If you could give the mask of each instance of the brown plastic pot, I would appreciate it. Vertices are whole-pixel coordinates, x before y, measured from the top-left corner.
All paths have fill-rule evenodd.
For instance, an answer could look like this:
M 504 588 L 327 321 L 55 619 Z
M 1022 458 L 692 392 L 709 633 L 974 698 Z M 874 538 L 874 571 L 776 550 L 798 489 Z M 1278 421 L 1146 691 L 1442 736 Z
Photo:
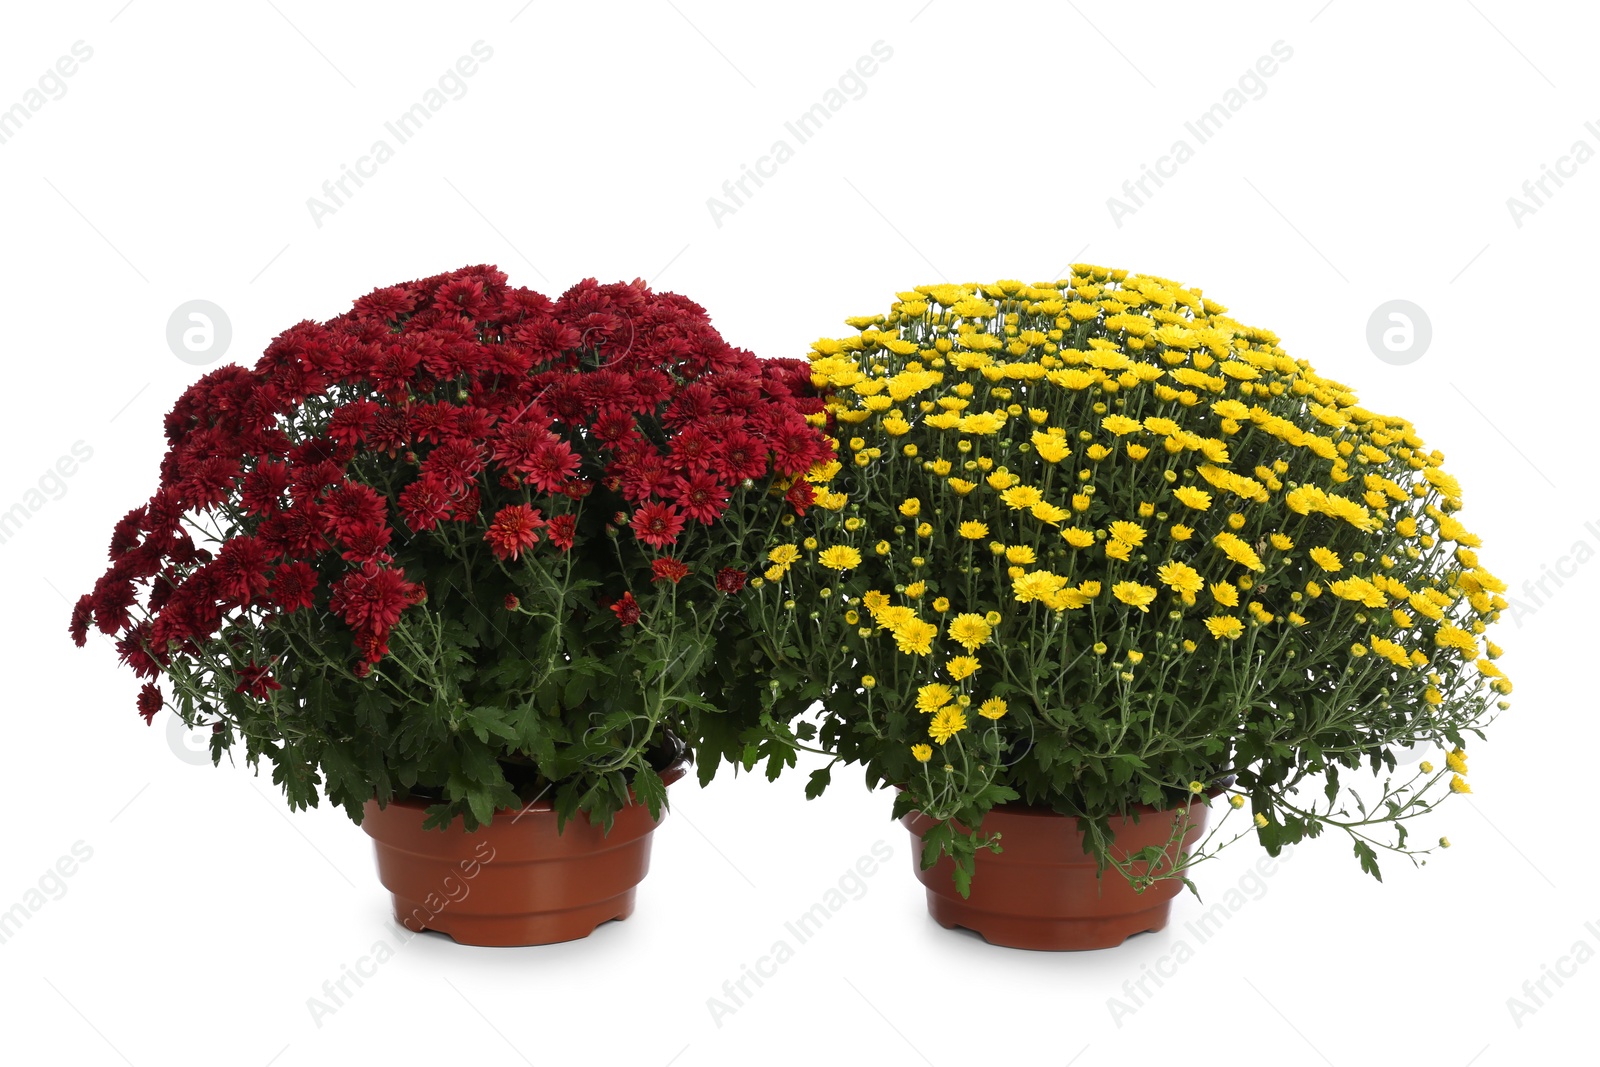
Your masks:
M 582 939 L 606 921 L 627 918 L 634 911 L 637 886 L 649 870 L 650 835 L 659 823 L 642 804 L 632 803 L 617 813 L 609 835 L 580 813 L 558 834 L 556 813 L 548 802 L 496 813 L 490 822 L 469 834 L 458 819 L 447 830 L 422 829 L 427 800 L 397 799 L 382 807 L 373 799 L 365 804 L 362 828 L 373 838 L 380 881 L 392 893 L 395 918 L 412 932 L 440 931 L 461 944 L 480 946 L 528 946 Z M 679 760 L 660 773 L 668 784 L 684 775 L 688 763 Z
M 983 833 L 999 833 L 1003 852 L 978 851 L 969 897 L 961 898 L 953 880 L 953 860 L 943 855 L 931 869 L 921 869 L 921 838 L 936 823 L 915 810 L 900 820 L 914 837 L 913 866 L 926 891 L 930 915 L 943 926 L 971 929 L 993 945 L 1040 950 L 1078 950 L 1116 947 L 1133 934 L 1161 929 L 1167 924 L 1172 900 L 1181 888 L 1181 879 L 1161 879 L 1139 894 L 1122 874 L 1111 868 L 1098 878 L 1094 858 L 1085 853 L 1077 818 L 1018 803 L 993 807 L 982 823 Z M 1169 842 L 1182 808 L 1162 811 L 1139 805 L 1139 822 L 1130 817 L 1110 820 L 1117 854 L 1125 855 Z M 1189 826 L 1181 844 L 1188 849 L 1202 834 L 1208 808 L 1199 798 L 1189 806 Z M 1170 863 L 1176 847 L 1168 847 L 1167 856 Z

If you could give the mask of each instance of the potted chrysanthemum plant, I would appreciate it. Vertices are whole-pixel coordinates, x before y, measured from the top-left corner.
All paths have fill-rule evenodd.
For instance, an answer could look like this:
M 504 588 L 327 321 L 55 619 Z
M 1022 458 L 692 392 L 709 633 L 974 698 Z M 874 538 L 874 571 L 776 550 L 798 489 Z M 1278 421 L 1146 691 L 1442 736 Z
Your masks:
M 1284 353 L 1273 333 L 1241 325 L 1197 291 L 1167 280 L 1082 265 L 1059 283 L 926 286 L 900 294 L 887 313 L 847 320 L 857 333 L 812 346 L 813 383 L 826 390 L 836 455 L 810 472 L 817 507 L 771 544 L 762 587 L 743 605 L 774 666 L 773 721 L 796 723 L 786 740 L 865 767 L 868 783 L 899 786 L 894 812 L 922 843 L 919 873 L 938 922 L 972 928 L 996 943 L 1044 948 L 1104 947 L 1166 922 L 1170 902 L 1196 863 L 1250 833 L 1270 852 L 1335 830 L 1347 835 L 1362 868 L 1377 877 L 1381 852 L 1424 856 L 1407 824 L 1467 785 L 1465 749 L 1512 690 L 1483 631 L 1507 605 L 1461 519 L 1462 489 L 1408 422 L 1360 408 L 1352 391 Z M 1414 758 L 1439 745 L 1441 766 Z M 802 714 L 820 700 L 820 723 Z
M 725 757 L 749 763 L 761 753 L 760 700 L 739 659 L 755 648 L 738 611 L 755 542 L 808 508 L 813 492 L 799 476 L 829 452 L 804 361 L 764 361 L 723 341 L 696 303 L 634 284 L 579 283 L 554 302 L 484 266 L 372 291 L 328 323 L 301 322 L 273 340 L 254 369 L 226 365 L 194 383 L 165 419 L 167 448 L 155 494 L 115 525 L 108 569 L 74 608 L 70 632 L 79 646 L 97 628 L 144 683 L 136 701 L 147 722 L 168 706 L 191 727 L 209 731 L 212 756 L 267 764 L 294 810 L 329 799 L 370 833 L 400 921 L 475 944 L 527 944 L 572 939 L 631 911 L 669 783 L 683 774 L 692 749 L 706 780 Z M 471 878 L 469 895 L 440 889 Z

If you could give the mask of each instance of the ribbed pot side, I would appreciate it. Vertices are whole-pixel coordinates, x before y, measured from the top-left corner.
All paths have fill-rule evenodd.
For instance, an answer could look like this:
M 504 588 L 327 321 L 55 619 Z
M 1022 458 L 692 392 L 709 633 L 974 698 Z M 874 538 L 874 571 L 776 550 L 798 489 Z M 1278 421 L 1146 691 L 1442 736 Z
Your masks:
M 1161 929 L 1167 924 L 1172 900 L 1182 887 L 1181 879 L 1164 879 L 1139 893 L 1114 868 L 1097 878 L 1094 858 L 1085 853 L 1077 818 L 1023 805 L 998 805 L 983 819 L 982 831 L 1001 834 L 1002 853 L 979 850 L 969 898 L 960 897 L 952 877 L 953 862 L 945 855 L 930 869 L 921 869 L 921 836 L 935 824 L 919 812 L 910 812 L 899 821 L 914 835 L 913 866 L 926 891 L 930 915 L 945 928 L 969 928 L 994 945 L 1041 950 L 1078 950 L 1116 947 L 1133 934 Z M 1125 855 L 1169 842 L 1182 808 L 1163 812 L 1141 807 L 1137 823 L 1131 816 L 1110 821 L 1117 854 Z M 1183 848 L 1190 848 L 1202 835 L 1208 808 L 1198 800 L 1189 806 L 1189 829 L 1184 833 Z M 1169 863 L 1177 848 L 1169 847 Z
M 580 814 L 557 833 L 557 816 L 547 802 L 496 813 L 491 821 L 469 834 L 458 819 L 446 830 L 422 829 L 427 800 L 393 800 L 385 807 L 368 800 L 362 827 L 374 840 L 379 879 L 392 895 L 396 920 L 412 931 L 435 930 L 462 944 L 480 946 L 528 946 L 582 939 L 607 920 L 627 918 L 634 911 L 637 886 L 649 870 L 651 834 L 659 823 L 642 804 L 632 803 L 617 813 L 609 834 Z M 668 784 L 684 774 L 687 764 L 679 761 L 661 773 Z

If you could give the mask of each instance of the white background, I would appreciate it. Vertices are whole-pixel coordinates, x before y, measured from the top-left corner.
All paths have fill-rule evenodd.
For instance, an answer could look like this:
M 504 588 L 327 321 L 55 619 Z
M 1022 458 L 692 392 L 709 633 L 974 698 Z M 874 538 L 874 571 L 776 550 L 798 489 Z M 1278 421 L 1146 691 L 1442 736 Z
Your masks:
M 1600 545 L 1592 419 L 1598 162 L 1583 166 L 1518 226 L 1505 202 L 1600 120 L 1589 5 L 1525 2 L 1137 4 L 960 5 L 949 0 L 773 5 L 654 0 L 630 4 L 99 1 L 5 6 L 0 109 L 17 102 L 80 39 L 94 54 L 0 149 L 5 356 L 14 384 L 0 428 L 0 510 L 42 501 L 0 547 L 3 585 L 5 840 L 0 852 L 0 911 L 20 902 L 78 841 L 93 854 L 0 950 L 0 1053 L 7 1061 L 96 1064 L 551 1063 L 1031 1063 L 1520 1064 L 1591 1046 L 1600 961 L 1585 963 L 1518 1025 L 1506 1001 L 1583 941 L 1600 951 L 1595 854 L 1593 603 Z M 1169 929 L 1096 954 L 1002 950 L 932 924 L 912 875 L 907 835 L 849 772 L 818 802 L 802 800 L 803 776 L 677 784 L 635 917 L 574 944 L 516 950 L 468 949 L 436 937 L 414 939 L 319 1027 L 306 1004 L 381 939 L 398 940 L 364 834 L 327 808 L 290 818 L 267 779 L 194 765 L 134 712 L 135 684 L 103 640 L 76 651 L 65 636 L 70 603 L 101 571 L 111 524 L 154 487 L 164 411 L 204 369 L 178 360 L 165 342 L 166 319 L 185 300 L 213 300 L 232 320 L 230 359 L 252 362 L 273 335 L 302 318 L 328 318 L 374 287 L 484 261 L 553 296 L 581 278 L 648 279 L 701 301 L 725 336 L 766 356 L 792 356 L 920 282 L 1056 278 L 1080 259 L 1193 283 L 1382 410 L 1408 415 L 1466 485 L 1466 520 L 1524 608 L 1499 628 L 1515 706 L 1471 752 L 1475 795 L 1454 800 L 1417 833 L 1456 844 L 1420 870 L 1389 858 L 1382 886 L 1362 875 L 1342 838 L 1307 843 L 1257 884 L 1248 842 L 1196 873 L 1209 905 L 1240 884 L 1261 888 L 1203 945 L 1186 928 L 1202 907 L 1186 894 Z M 881 838 L 895 859 L 720 1027 L 706 1005 Z M 416 136 L 318 227 L 306 205 L 480 39 L 494 54 Z M 1116 225 L 1105 201 L 1156 159 L 1280 39 L 1294 55 L 1152 198 Z M 1370 312 L 1395 297 L 1418 303 L 1432 320 L 1432 346 L 1409 366 L 1380 362 L 1364 339 Z M 783 130 L 881 40 L 892 56 L 807 144 Z M 718 226 L 705 202 L 782 137 L 795 155 Z M 1179 949 L 1195 950 L 1174 978 L 1135 1005 L 1122 986 Z M 94 452 L 62 486 L 40 477 L 80 440 Z M 1563 585 L 1523 588 L 1560 565 Z

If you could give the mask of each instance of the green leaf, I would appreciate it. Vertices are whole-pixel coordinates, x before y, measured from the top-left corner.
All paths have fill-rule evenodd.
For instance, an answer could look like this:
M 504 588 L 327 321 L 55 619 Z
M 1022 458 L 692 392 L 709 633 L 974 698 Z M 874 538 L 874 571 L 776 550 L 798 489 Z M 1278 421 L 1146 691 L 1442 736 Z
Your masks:
M 811 772 L 805 791 L 806 799 L 813 799 L 821 795 L 831 782 L 831 768 L 824 768 Z
M 1360 862 L 1361 868 L 1364 872 L 1369 874 L 1381 883 L 1382 879 L 1374 850 L 1365 841 L 1358 839 L 1354 841 L 1354 852 Z
M 665 784 L 657 772 L 647 764 L 639 766 L 633 781 L 633 792 L 638 801 L 645 805 L 653 819 L 659 819 L 662 808 L 666 806 L 667 798 Z

